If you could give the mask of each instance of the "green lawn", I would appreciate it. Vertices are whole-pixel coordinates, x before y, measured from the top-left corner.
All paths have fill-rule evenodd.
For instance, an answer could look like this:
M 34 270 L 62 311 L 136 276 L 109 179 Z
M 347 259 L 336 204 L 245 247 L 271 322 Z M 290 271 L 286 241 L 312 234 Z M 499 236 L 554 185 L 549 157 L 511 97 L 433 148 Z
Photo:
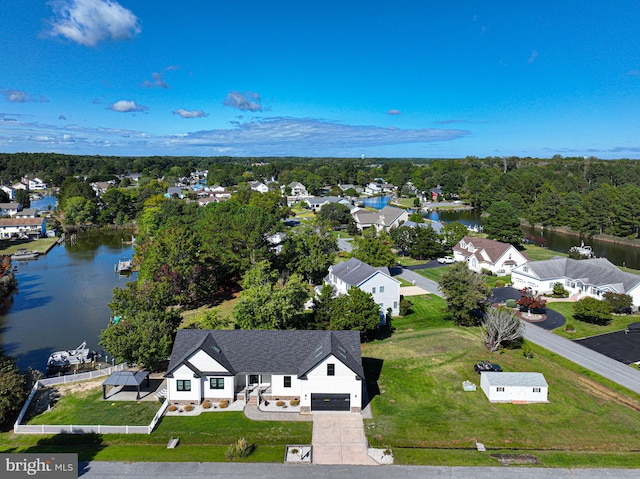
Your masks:
M 397 463 L 462 465 L 487 463 L 486 455 L 470 452 L 478 441 L 483 443 L 492 451 L 526 452 L 538 455 L 543 465 L 556 466 L 607 465 L 609 451 L 615 451 L 618 458 L 614 463 L 630 467 L 640 467 L 639 441 L 637 435 L 640 425 L 640 397 L 606 381 L 535 345 L 528 345 L 533 352 L 533 359 L 526 359 L 520 350 L 508 350 L 498 354 L 489 354 L 482 345 L 478 328 L 457 328 L 444 319 L 445 303 L 440 297 L 415 298 L 414 313 L 394 321 L 395 332 L 391 339 L 364 344 L 362 350 L 363 357 L 382 359 L 382 365 L 377 382 L 371 389 L 379 392 L 372 400 L 373 419 L 366 421 L 367 438 L 374 447 L 392 447 Z M 549 403 L 522 405 L 489 403 L 479 386 L 479 376 L 472 371 L 475 360 L 487 358 L 499 363 L 507 371 L 534 371 L 543 373 L 549 385 Z M 463 392 L 461 384 L 465 379 L 475 382 L 479 388 L 474 392 Z
M 139 402 L 131 401 L 116 401 L 102 400 L 102 390 L 101 381 L 91 380 L 92 388 L 71 394 L 63 394 L 49 411 L 31 418 L 26 424 L 35 425 L 47 424 L 56 425 L 149 425 L 160 406 L 160 402 L 150 401 Z M 82 382 L 75 385 L 85 384 Z
M 36 240 L 0 240 L 0 254 L 14 254 L 18 249 L 25 248 L 29 250 L 37 251 L 42 254 L 43 254 L 59 239 L 55 237 L 53 238 L 40 238 Z
M 415 271 L 417 273 L 423 276 L 436 282 L 439 282 L 442 274 L 446 271 L 449 266 L 447 265 L 442 267 L 428 268 L 422 269 Z
M 566 332 L 564 327 L 558 328 L 552 332 L 569 339 L 577 339 L 625 329 L 631 323 L 640 321 L 640 316 L 636 315 L 631 315 L 613 316 L 613 321 L 608 325 L 597 325 L 577 320 L 573 318 L 573 302 L 548 302 L 547 307 L 560 313 L 566 318 L 567 322 L 572 324 L 575 328 L 575 332 Z
M 525 252 L 531 261 L 536 261 L 547 260 L 552 258 L 556 256 L 568 257 L 568 254 L 558 252 L 545 248 L 534 245 L 528 244 L 523 245 Z

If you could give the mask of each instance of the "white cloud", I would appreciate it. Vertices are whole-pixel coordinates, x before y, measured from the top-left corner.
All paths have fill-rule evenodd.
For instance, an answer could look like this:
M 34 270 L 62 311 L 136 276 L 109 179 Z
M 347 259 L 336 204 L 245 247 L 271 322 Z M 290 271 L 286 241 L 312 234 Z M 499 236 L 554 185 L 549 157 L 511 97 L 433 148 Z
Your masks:
M 110 105 L 109 109 L 113 111 L 126 113 L 129 112 L 140 112 L 147 111 L 148 107 L 141 105 L 136 104 L 136 102 L 131 100 L 120 100 Z
M 263 110 L 259 93 L 247 92 L 243 94 L 236 91 L 232 91 L 227 94 L 223 103 L 224 105 L 233 107 L 243 111 L 251 111 L 255 112 Z
M 208 116 L 208 114 L 202 110 L 191 110 L 179 109 L 172 112 L 173 114 L 178 115 L 183 118 L 188 118 L 186 119 L 195 118 L 199 118 Z
M 91 47 L 102 41 L 114 40 L 113 41 L 133 39 L 141 30 L 137 17 L 129 10 L 121 6 L 118 2 L 110 0 L 52 0 L 50 4 L 55 16 L 50 20 L 51 28 L 50 35 L 55 36 L 61 36 L 85 46 Z
M 396 109 L 391 109 L 387 111 L 387 114 L 392 115 L 400 115 L 402 112 L 400 110 Z
M 538 56 L 538 52 L 535 50 L 533 50 L 528 60 L 527 61 L 528 64 L 532 64 L 537 58 Z
M 27 93 L 19 90 L 8 89 L 2 91 L 2 95 L 4 96 L 7 101 L 14 103 L 23 103 L 31 100 Z

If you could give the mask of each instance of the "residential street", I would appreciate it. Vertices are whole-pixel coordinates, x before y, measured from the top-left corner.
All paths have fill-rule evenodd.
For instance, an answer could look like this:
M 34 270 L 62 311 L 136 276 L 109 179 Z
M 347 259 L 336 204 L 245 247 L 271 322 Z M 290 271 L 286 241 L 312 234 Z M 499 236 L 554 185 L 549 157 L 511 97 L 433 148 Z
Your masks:
M 439 286 L 436 282 L 426 278 L 419 274 L 405 268 L 403 268 L 401 273 L 397 276 L 405 280 L 410 282 L 416 286 L 420 287 L 432 294 L 434 294 L 442 297 L 443 295 L 439 288 Z
M 635 392 L 640 394 L 640 371 L 580 345 L 545 330 L 531 323 L 525 323 L 525 339 L 537 344 L 571 361 Z
M 90 479 L 173 479 L 177 477 L 199 479 L 297 479 L 301 477 L 308 479 L 343 479 L 347 477 L 354 479 L 388 479 L 389 477 L 411 479 L 494 479 L 498 476 L 502 479 L 603 479 L 610 478 L 623 479 L 638 478 L 638 471 L 631 469 L 566 469 L 517 467 L 454 467 L 408 466 L 295 465 L 273 464 L 205 463 L 136 463 L 93 462 L 80 464 L 79 477 Z

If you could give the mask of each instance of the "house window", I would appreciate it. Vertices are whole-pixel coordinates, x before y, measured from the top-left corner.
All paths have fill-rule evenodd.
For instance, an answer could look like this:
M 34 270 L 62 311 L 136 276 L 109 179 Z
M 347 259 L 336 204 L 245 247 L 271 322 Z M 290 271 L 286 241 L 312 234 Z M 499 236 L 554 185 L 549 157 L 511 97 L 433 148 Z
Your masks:
M 177 391 L 191 391 L 191 381 L 189 380 L 177 380 Z
M 541 392 L 541 388 L 537 387 L 534 387 L 533 390 L 534 393 L 539 393 Z
M 529 268 L 527 266 L 523 266 L 523 272 L 527 273 L 529 270 Z
M 224 389 L 224 378 L 210 378 L 210 389 Z
M 393 308 L 396 309 L 397 309 L 398 305 L 398 303 L 399 302 L 395 301 L 393 303 Z
M 291 376 L 284 376 L 284 388 L 291 388 Z
M 374 286 L 372 289 L 372 294 L 376 294 L 376 289 Z
M 505 388 L 503 387 L 497 387 L 496 390 L 498 392 L 504 392 L 505 390 Z
M 384 293 L 384 286 L 380 286 L 379 288 L 379 292 L 382 293 Z
M 331 364 L 327 364 L 327 376 L 335 376 L 335 364 L 329 363 Z

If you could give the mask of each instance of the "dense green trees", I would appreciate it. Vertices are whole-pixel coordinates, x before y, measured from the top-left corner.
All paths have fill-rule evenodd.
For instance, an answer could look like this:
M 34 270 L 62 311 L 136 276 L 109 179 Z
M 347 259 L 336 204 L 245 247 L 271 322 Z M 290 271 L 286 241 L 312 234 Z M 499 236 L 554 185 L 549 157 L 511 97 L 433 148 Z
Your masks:
M 573 315 L 575 319 L 586 322 L 602 325 L 609 324 L 612 320 L 610 305 L 606 301 L 602 301 L 591 297 L 586 297 L 573 304 Z
M 479 324 L 486 308 L 486 301 L 490 291 L 482 276 L 468 269 L 466 263 L 459 263 L 452 264 L 441 276 L 440 281 L 440 288 L 444 295 L 447 302 L 449 314 L 457 325 L 468 326 L 474 326 Z
M 385 233 L 376 233 L 375 229 L 371 228 L 363 231 L 363 236 L 354 238 L 354 245 L 351 256 L 360 260 L 374 267 L 391 267 L 395 265 L 397 261 L 396 255 L 391 250 L 392 240 L 389 234 Z
M 505 201 L 500 201 L 493 204 L 488 211 L 489 215 L 485 221 L 484 228 L 484 232 L 492 239 L 507 243 L 517 244 L 521 242 L 523 238 L 523 233 L 520 225 L 520 221 L 517 212 L 509 202 Z
M 23 404 L 28 392 L 26 388 L 27 384 L 25 375 L 21 374 L 12 357 L 6 355 L 0 346 L 0 425 L 4 425 L 15 419 Z

